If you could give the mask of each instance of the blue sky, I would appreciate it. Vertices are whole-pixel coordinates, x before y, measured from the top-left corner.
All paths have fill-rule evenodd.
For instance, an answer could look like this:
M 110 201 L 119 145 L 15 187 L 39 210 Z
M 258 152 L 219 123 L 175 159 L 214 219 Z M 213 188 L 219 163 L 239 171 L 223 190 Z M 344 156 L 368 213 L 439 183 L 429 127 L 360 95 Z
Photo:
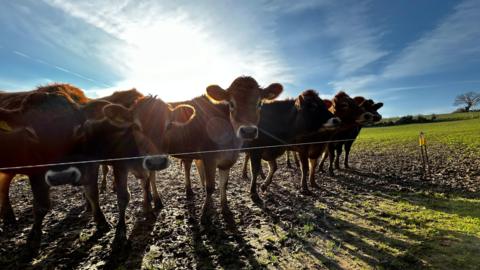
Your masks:
M 434 0 L 414 1 L 336 1 L 332 0 L 302 1 L 276 0 L 252 1 L 144 1 L 125 0 L 87 1 L 43 0 L 2 1 L 0 18 L 0 89 L 8 91 L 30 90 L 39 85 L 55 82 L 67 82 L 82 87 L 91 98 L 106 95 L 114 91 L 136 87 L 142 92 L 156 94 L 167 101 L 185 100 L 203 93 L 207 85 L 215 83 L 225 87 L 238 75 L 253 75 L 263 86 L 277 81 L 285 85 L 284 97 L 297 96 L 303 89 L 315 89 L 328 98 L 343 89 L 353 96 L 362 95 L 385 103 L 382 113 L 387 116 L 449 112 L 453 110 L 453 99 L 457 94 L 468 91 L 480 91 L 480 1 L 438 1 Z

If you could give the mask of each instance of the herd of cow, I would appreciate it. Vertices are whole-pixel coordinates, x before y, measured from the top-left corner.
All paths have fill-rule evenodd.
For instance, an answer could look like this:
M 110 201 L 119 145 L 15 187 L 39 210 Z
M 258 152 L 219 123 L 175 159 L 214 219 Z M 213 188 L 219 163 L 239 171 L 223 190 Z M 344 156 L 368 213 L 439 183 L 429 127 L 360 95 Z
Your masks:
M 15 223 L 15 217 L 9 198 L 10 183 L 16 174 L 28 175 L 33 195 L 34 223 L 28 237 L 27 249 L 35 252 L 39 248 L 42 231 L 42 222 L 50 207 L 49 190 L 51 186 L 67 184 L 83 186 L 83 192 L 99 232 L 107 231 L 110 227 L 101 210 L 99 202 L 98 175 L 100 165 L 113 167 L 114 183 L 119 212 L 115 239 L 126 240 L 125 211 L 130 199 L 127 183 L 127 177 L 129 172 L 141 181 L 143 192 L 143 210 L 148 215 L 152 214 L 152 199 L 156 207 L 163 207 L 155 183 L 155 171 L 166 169 L 168 165 L 168 155 L 181 159 L 185 170 L 185 189 L 187 198 L 193 195 L 190 178 L 190 170 L 193 160 L 198 170 L 205 194 L 201 215 L 201 222 L 207 225 L 209 221 L 217 167 L 219 180 L 221 208 L 224 214 L 229 214 L 226 193 L 230 169 L 236 162 L 240 152 L 246 152 L 243 176 L 247 176 L 247 163 L 249 158 L 251 177 L 250 192 L 253 200 L 261 202 L 257 189 L 256 178 L 262 173 L 261 161 L 266 160 L 269 165 L 268 175 L 260 188 L 265 192 L 277 168 L 276 160 L 286 151 L 292 151 L 298 154 L 301 171 L 301 189 L 303 193 L 310 193 L 306 178 L 312 187 L 318 187 L 315 181 L 315 172 L 318 158 L 323 155 L 322 165 L 327 156 L 330 161 L 329 173 L 333 176 L 333 166 L 339 167 L 339 157 L 344 147 L 346 153 L 344 166 L 348 167 L 348 156 L 350 149 L 362 126 L 370 124 L 381 119 L 377 111 L 384 104 L 360 97 L 352 98 L 340 91 L 332 100 L 322 100 L 314 90 L 305 90 L 296 99 L 275 100 L 283 91 L 282 84 L 274 83 L 263 89 L 252 77 L 238 77 L 226 90 L 217 85 L 211 85 L 206 88 L 206 94 L 188 101 L 167 104 L 158 98 L 143 95 L 134 89 L 116 92 L 110 96 L 91 100 L 79 89 L 69 84 L 52 84 L 27 92 L 10 93 L 0 92 L 0 217 L 6 223 Z

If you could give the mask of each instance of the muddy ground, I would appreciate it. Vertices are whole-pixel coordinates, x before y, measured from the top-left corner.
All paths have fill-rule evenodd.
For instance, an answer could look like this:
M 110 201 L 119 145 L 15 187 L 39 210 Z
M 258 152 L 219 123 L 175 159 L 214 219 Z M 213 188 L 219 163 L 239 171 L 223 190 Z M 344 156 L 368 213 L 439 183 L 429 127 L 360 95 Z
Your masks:
M 199 214 L 203 199 L 203 194 L 195 168 L 192 173 L 195 199 L 187 202 L 184 190 L 183 174 L 177 161 L 166 171 L 157 174 L 157 184 L 163 196 L 164 208 L 156 212 L 156 220 L 144 219 L 141 210 L 141 191 L 139 183 L 132 178 L 129 185 L 132 196 L 127 212 L 128 240 L 120 250 L 112 252 L 113 229 L 104 235 L 96 235 L 94 223 L 84 211 L 84 203 L 79 188 L 67 186 L 52 189 L 53 208 L 45 218 L 41 250 L 38 256 L 29 262 L 21 262 L 20 255 L 33 220 L 31 202 L 32 198 L 28 182 L 20 178 L 13 183 L 10 194 L 18 222 L 17 226 L 3 227 L 0 231 L 0 269 L 92 269 L 208 269 L 214 268 L 237 269 L 285 268 L 292 269 L 335 269 L 428 267 L 428 263 L 408 256 L 397 258 L 379 245 L 366 244 L 365 237 L 395 244 L 400 249 L 409 249 L 409 243 L 393 239 L 387 239 L 383 231 L 359 226 L 353 222 L 347 222 L 334 213 L 339 210 L 362 219 L 372 215 L 367 209 L 373 201 L 396 194 L 423 192 L 459 193 L 467 197 L 479 198 L 480 180 L 480 159 L 477 154 L 431 146 L 432 173 L 429 179 L 422 179 L 418 155 L 400 149 L 394 152 L 354 151 L 350 162 L 354 170 L 339 170 L 336 177 L 329 177 L 322 173 L 317 173 L 318 182 L 321 188 L 314 191 L 314 196 L 303 195 L 298 192 L 300 172 L 296 169 L 287 169 L 282 157 L 275 179 L 267 193 L 261 194 L 265 204 L 254 204 L 248 195 L 248 180 L 241 178 L 241 164 L 237 163 L 231 175 L 228 192 L 229 205 L 234 217 L 225 219 L 217 208 L 211 226 L 204 228 L 199 223 Z M 110 224 L 115 225 L 117 216 L 116 199 L 110 187 L 107 193 L 101 195 L 101 206 Z M 368 221 L 378 227 L 382 227 L 381 220 L 374 217 Z M 218 188 L 214 197 L 215 205 L 219 206 Z M 391 263 L 400 260 L 400 265 Z

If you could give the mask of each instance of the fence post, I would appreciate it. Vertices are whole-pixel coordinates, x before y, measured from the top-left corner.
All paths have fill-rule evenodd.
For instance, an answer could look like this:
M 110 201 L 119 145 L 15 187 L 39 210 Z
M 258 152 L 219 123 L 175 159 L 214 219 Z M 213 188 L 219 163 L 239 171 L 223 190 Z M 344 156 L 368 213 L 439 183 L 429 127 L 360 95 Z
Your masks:
M 429 165 L 429 160 L 426 142 L 425 134 L 422 132 L 420 132 L 419 137 L 419 144 L 421 155 L 422 160 L 423 176 L 426 177 L 428 176 L 430 170 Z

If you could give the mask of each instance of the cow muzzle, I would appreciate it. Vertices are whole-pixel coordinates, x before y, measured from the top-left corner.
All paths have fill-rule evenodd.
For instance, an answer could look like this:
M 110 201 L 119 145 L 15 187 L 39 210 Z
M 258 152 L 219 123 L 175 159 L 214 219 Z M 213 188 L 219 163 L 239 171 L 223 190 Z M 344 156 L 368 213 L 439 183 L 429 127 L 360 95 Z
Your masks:
M 341 122 L 340 118 L 336 117 L 333 117 L 328 120 L 327 121 L 322 127 L 324 129 L 331 130 L 339 128 L 341 124 Z
M 53 187 L 54 186 L 64 185 L 68 184 L 77 186 L 80 185 L 80 180 L 82 175 L 79 169 L 75 167 L 68 167 L 70 168 L 60 171 L 49 170 L 45 175 L 45 180 L 48 185 Z
M 368 112 L 365 113 L 364 112 L 356 122 L 359 124 L 366 125 L 364 124 L 369 124 L 373 123 L 374 119 L 374 115 L 372 113 Z
M 244 140 L 253 140 L 257 138 L 258 136 L 258 130 L 257 126 L 252 126 L 254 125 L 248 126 L 243 125 L 241 126 L 240 126 L 237 133 L 237 137 Z
M 153 156 L 145 157 L 143 160 L 143 168 L 147 170 L 154 171 L 163 170 L 169 167 L 169 161 L 168 156 L 164 155 L 160 155 L 158 156 Z

